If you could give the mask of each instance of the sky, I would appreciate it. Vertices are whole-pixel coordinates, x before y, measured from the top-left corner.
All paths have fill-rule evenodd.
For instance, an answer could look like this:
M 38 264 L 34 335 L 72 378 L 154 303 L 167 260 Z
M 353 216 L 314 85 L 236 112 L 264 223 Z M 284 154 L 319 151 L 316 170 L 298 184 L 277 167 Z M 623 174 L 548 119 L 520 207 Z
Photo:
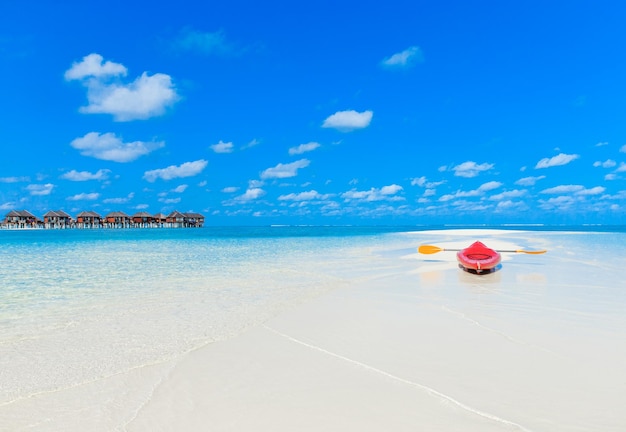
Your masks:
M 164 213 L 175 211 L 203 213 L 207 225 L 332 224 L 391 225 L 468 224 L 626 224 L 626 3 L 619 1 L 362 1 L 195 1 L 161 2 L 1 0 L 0 11 L 0 218 L 11 210 L 27 210 L 40 217 L 49 210 L 63 210 L 74 216 L 82 210 Z

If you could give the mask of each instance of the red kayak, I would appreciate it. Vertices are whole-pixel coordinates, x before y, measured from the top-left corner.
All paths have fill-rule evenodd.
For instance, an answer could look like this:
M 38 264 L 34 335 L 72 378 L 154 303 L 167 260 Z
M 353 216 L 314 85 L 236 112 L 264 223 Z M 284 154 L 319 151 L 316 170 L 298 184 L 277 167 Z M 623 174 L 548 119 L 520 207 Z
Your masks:
M 459 263 L 464 269 L 477 272 L 477 273 L 488 272 L 494 269 L 501 262 L 501 257 L 500 253 L 487 247 L 481 241 L 476 241 L 468 247 L 457 252 L 457 259 Z

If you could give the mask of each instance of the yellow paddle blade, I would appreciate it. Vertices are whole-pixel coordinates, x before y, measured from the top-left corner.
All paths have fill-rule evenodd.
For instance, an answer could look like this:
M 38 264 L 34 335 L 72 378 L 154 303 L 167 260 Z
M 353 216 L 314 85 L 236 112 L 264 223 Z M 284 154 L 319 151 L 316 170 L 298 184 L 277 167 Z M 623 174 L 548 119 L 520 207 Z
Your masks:
M 526 251 L 528 250 L 517 250 L 514 252 L 518 253 L 535 254 L 542 254 L 547 252 L 547 250 L 528 251 Z
M 424 254 L 433 254 L 439 252 L 444 251 L 444 249 L 433 245 L 422 245 L 418 247 L 418 252 Z

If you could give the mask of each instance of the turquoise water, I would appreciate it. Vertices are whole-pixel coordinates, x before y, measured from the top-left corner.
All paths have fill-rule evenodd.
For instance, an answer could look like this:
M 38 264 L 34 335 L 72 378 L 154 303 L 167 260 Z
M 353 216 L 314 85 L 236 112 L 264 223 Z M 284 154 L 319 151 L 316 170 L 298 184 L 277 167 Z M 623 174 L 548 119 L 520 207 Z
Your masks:
M 360 264 L 366 273 L 371 247 L 381 243 L 389 228 L 356 228 L 266 227 L 259 228 L 152 229 L 120 230 L 0 230 L 0 372 L 0 404 L 30 395 L 72 386 L 171 358 L 211 342 L 230 337 L 306 299 L 345 285 Z
M 446 240 L 446 235 L 429 236 L 406 232 L 417 231 L 416 227 L 230 227 L 194 229 L 77 230 L 0 230 L 0 405 L 35 394 L 67 388 L 173 358 L 209 343 L 231 337 L 299 303 L 333 289 L 340 289 L 359 279 L 391 271 L 407 272 L 415 267 L 414 261 L 399 258 L 414 252 L 417 244 Z M 585 287 L 594 287 L 594 272 L 603 271 L 622 276 L 626 263 L 622 250 L 626 237 L 623 231 L 608 235 L 606 227 L 584 227 L 576 234 L 541 232 L 542 226 L 529 236 L 538 246 L 545 240 L 553 253 L 564 256 L 563 269 L 572 262 L 593 263 L 596 256 L 612 256 L 608 251 L 616 251 L 614 260 L 594 265 L 592 271 L 576 275 L 545 271 L 554 289 L 555 302 L 574 286 L 577 291 L 573 297 L 574 307 L 591 296 L 598 297 L 599 289 L 592 292 Z M 617 309 L 625 304 L 622 297 L 615 303 L 616 293 L 602 291 L 603 301 Z

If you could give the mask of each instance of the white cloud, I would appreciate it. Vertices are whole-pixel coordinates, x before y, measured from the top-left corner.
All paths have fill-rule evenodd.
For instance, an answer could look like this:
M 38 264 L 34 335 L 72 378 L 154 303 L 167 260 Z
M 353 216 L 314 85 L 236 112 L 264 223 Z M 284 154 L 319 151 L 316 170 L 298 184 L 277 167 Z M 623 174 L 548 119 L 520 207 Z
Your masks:
M 352 130 L 365 128 L 369 126 L 373 116 L 373 112 L 369 110 L 363 112 L 359 112 L 352 110 L 348 110 L 346 111 L 340 111 L 326 118 L 322 126 L 324 128 L 333 128 L 343 132 L 353 131 Z
M 113 133 L 100 134 L 96 132 L 91 132 L 82 137 L 75 139 L 69 144 L 74 148 L 80 151 L 81 155 L 93 157 L 98 159 L 118 162 L 122 163 L 132 161 L 157 149 L 162 148 L 165 144 L 162 142 L 146 142 L 138 141 L 125 143 Z
M 196 161 L 184 163 L 178 166 L 174 165 L 165 168 L 152 170 L 145 172 L 143 178 L 152 183 L 158 179 L 169 180 L 176 178 L 181 178 L 195 176 L 204 170 L 208 163 L 206 160 L 198 160 Z
M 418 62 L 423 62 L 424 58 L 423 54 L 421 50 L 418 46 L 412 46 L 401 52 L 396 53 L 389 57 L 383 60 L 382 65 L 389 67 L 400 67 L 402 68 L 411 66 Z
M 394 184 L 393 185 L 385 186 L 379 189 L 375 188 L 365 191 L 351 190 L 340 195 L 347 201 L 365 201 L 370 202 L 374 201 L 391 200 L 391 201 L 404 200 L 404 198 L 399 196 L 394 195 L 403 190 L 401 186 Z
M 312 151 L 320 147 L 320 144 L 316 142 L 311 142 L 304 144 L 300 144 L 299 146 L 293 147 L 288 150 L 290 156 L 291 155 L 297 155 Z
M 534 177 L 530 176 L 532 177 L 525 177 L 520 179 L 515 182 L 516 185 L 523 186 L 532 186 L 536 184 L 536 182 L 545 178 L 545 176 L 540 176 Z
M 234 146 L 232 142 L 224 142 L 220 140 L 219 143 L 210 146 L 211 149 L 216 153 L 232 153 L 234 149 Z
M 616 172 L 626 172 L 626 163 L 622 162 L 621 162 L 619 167 L 614 171 Z
M 103 62 L 103 57 L 95 52 L 86 56 L 79 62 L 74 62 L 71 68 L 65 72 L 65 79 L 69 81 L 72 80 L 80 80 L 91 77 L 97 78 L 101 77 L 122 75 L 123 76 L 127 75 L 127 70 L 123 65 L 109 61 Z
M 495 181 L 491 181 L 481 185 L 478 189 L 478 191 L 483 192 L 489 191 L 500 187 L 503 183 Z
M 599 161 L 594 162 L 593 166 L 596 167 L 610 168 L 616 166 L 616 162 L 610 159 L 607 160 L 603 162 Z
M 525 203 L 521 202 L 517 202 L 510 200 L 505 200 L 498 203 L 496 207 L 495 212 L 518 211 L 523 211 L 528 209 L 528 207 Z
M 499 201 L 512 198 L 518 198 L 526 195 L 528 191 L 524 190 L 519 190 L 515 189 L 517 190 L 506 191 L 492 196 L 489 199 Z
M 236 201 L 245 202 L 255 200 L 261 197 L 267 193 L 262 189 L 260 188 L 248 188 L 245 193 L 235 198 Z
M 236 192 L 241 188 L 237 187 L 226 187 L 222 189 L 223 194 L 224 193 L 234 193 Z
M 559 186 L 554 187 L 546 189 L 545 189 L 540 193 L 547 194 L 554 194 L 573 193 L 578 192 L 585 189 L 582 185 L 561 185 Z
M 567 155 L 569 154 L 560 153 L 560 154 L 551 158 L 546 158 L 542 159 L 536 164 L 535 169 L 549 168 L 550 167 L 565 165 L 579 158 L 579 155 L 575 154 Z
M 329 194 L 321 194 L 314 190 L 298 193 L 293 193 L 285 195 L 282 195 L 278 197 L 279 200 L 298 201 L 326 200 L 332 196 Z
M 396 184 L 392 184 L 392 185 L 382 187 L 379 192 L 383 195 L 393 195 L 404 189 L 402 187 Z
M 478 176 L 481 172 L 486 171 L 492 169 L 495 165 L 487 163 L 479 164 L 472 161 L 468 161 L 463 163 L 452 168 L 453 171 L 455 171 L 455 176 L 470 178 Z
M 581 190 L 576 193 L 578 195 L 598 195 L 603 193 L 607 189 L 601 186 L 597 186 L 589 189 L 585 189 Z
M 188 185 L 187 184 L 183 184 L 173 189 L 172 188 L 172 192 L 177 193 L 183 193 L 188 187 Z
M 453 199 L 459 198 L 474 197 L 484 195 L 485 192 L 501 187 L 502 183 L 495 181 L 491 181 L 481 185 L 480 187 L 474 190 L 468 191 L 457 191 L 456 193 L 443 195 L 438 201 L 443 202 L 449 201 Z
M 112 198 L 104 199 L 103 202 L 107 204 L 125 204 L 132 200 L 134 197 L 134 193 L 130 192 L 127 197 L 116 198 Z
M 37 196 L 44 196 L 49 195 L 52 191 L 54 187 L 54 185 L 49 183 L 47 184 L 32 184 L 27 186 L 26 189 L 29 191 L 30 195 Z
M 158 201 L 165 204 L 176 204 L 181 202 L 181 198 L 159 198 Z
M 429 189 L 431 189 L 441 185 L 445 183 L 445 181 L 433 182 L 429 182 L 425 176 L 421 176 L 423 177 L 415 178 L 411 179 L 411 185 L 413 186 L 418 185 L 416 186 L 423 187 Z
M 261 173 L 261 179 L 278 178 L 288 178 L 296 176 L 298 169 L 307 167 L 311 162 L 307 159 L 302 159 L 292 163 L 284 164 L 279 164 L 272 168 L 267 169 Z
M 14 202 L 7 202 L 0 205 L 0 210 L 12 210 L 16 207 L 16 203 Z
M 74 195 L 67 198 L 67 200 L 73 201 L 92 200 L 96 200 L 100 197 L 99 193 L 82 193 L 80 194 Z
M 106 169 L 99 169 L 96 173 L 92 173 L 87 171 L 80 171 L 73 170 L 63 174 L 60 178 L 72 181 L 81 181 L 98 180 L 100 181 L 107 180 L 110 170 Z
M 620 149 L 619 151 L 625 153 L 626 153 L 626 145 L 623 145 Z
M 29 182 L 31 178 L 23 176 L 25 177 L 1 177 L 0 179 L 0 183 L 12 183 L 25 182 Z
M 145 72 L 132 82 L 125 84 L 118 82 L 111 82 L 110 77 L 126 76 L 126 69 L 123 65 L 107 61 L 103 64 L 103 58 L 98 54 L 90 54 L 78 63 L 74 63 L 70 69 L 65 73 L 66 80 L 79 80 L 87 89 L 88 105 L 80 108 L 80 112 L 91 114 L 111 114 L 116 121 L 126 121 L 144 119 L 163 114 L 166 108 L 178 101 L 179 97 L 169 75 L 160 73 L 149 75 Z

